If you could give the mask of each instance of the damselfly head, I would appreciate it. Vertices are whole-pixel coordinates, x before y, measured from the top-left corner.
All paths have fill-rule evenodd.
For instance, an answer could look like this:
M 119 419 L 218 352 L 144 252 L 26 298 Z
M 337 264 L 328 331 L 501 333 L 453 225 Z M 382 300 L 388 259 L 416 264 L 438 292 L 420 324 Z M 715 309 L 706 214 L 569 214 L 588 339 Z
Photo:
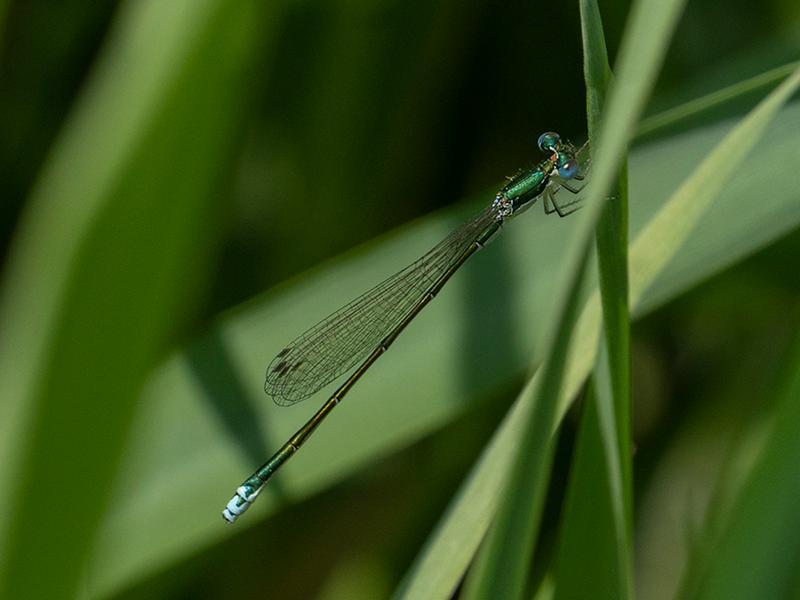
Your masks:
M 562 142 L 559 134 L 554 132 L 545 132 L 539 136 L 537 144 L 542 152 L 551 152 L 554 163 L 553 170 L 563 179 L 571 179 L 577 175 L 579 170 L 579 166 L 575 156 L 575 151 L 573 146 L 567 142 Z
M 558 133 L 552 132 L 545 132 L 539 136 L 537 143 L 542 152 L 556 152 L 561 139 Z

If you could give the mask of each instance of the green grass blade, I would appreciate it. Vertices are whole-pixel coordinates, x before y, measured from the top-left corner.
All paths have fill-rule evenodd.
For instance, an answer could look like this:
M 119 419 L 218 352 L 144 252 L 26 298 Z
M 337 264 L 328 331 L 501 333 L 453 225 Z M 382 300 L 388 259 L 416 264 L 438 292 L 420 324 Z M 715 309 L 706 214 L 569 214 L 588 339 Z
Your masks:
M 589 140 L 593 139 L 599 134 L 601 113 L 605 104 L 607 94 L 612 75 L 608 59 L 601 15 L 596 2 L 591 0 L 581 0 L 579 4 L 581 17 L 581 25 L 584 65 L 584 77 L 586 88 L 587 120 Z
M 593 196 L 600 198 L 611 189 L 613 180 L 617 177 L 617 164 L 635 130 L 637 116 L 641 113 L 666 51 L 667 44 L 684 4 L 683 0 L 660 2 L 653 0 L 643 0 L 632 5 L 629 21 L 620 49 L 617 70 L 618 79 L 611 91 L 595 149 L 597 157 L 593 164 L 592 176 L 586 190 L 587 199 Z
M 800 472 L 797 467 L 800 456 L 800 437 L 796 434 L 800 419 L 800 336 L 796 336 L 794 346 L 786 360 L 773 423 L 762 449 L 730 510 L 721 511 L 722 517 L 712 514 L 712 523 L 689 565 L 680 597 L 703 599 L 796 598 L 797 586 L 797 560 L 800 549 L 800 517 L 797 510 L 797 499 L 800 494 Z
M 599 277 L 604 329 L 601 351 L 595 369 L 596 380 L 585 402 L 570 478 L 556 568 L 555 599 L 587 597 L 628 598 L 632 593 L 632 496 L 630 434 L 630 321 L 628 305 L 627 251 L 628 245 L 627 172 L 624 165 L 615 187 L 598 223 L 596 233 Z M 596 135 L 599 128 L 599 113 L 610 77 L 599 10 L 595 2 L 583 1 L 581 5 L 585 59 L 585 77 L 587 89 L 587 110 L 590 140 Z M 588 526 L 594 531 L 589 540 L 585 534 Z M 611 424 L 600 418 L 611 415 Z M 585 573 L 583 577 L 574 577 L 577 572 Z
M 660 285 L 686 289 L 679 273 L 690 266 L 680 267 L 676 264 L 686 259 L 695 269 L 711 267 L 710 256 L 719 256 L 715 250 L 701 260 L 700 249 L 709 250 L 708 244 L 716 233 L 712 224 L 739 215 L 744 223 L 764 219 L 777 228 L 780 221 L 788 219 L 786 233 L 800 218 L 793 185 L 773 186 L 773 195 L 763 200 L 769 204 L 762 215 L 754 211 L 745 216 L 736 205 L 749 205 L 754 190 L 774 181 L 775 170 L 783 171 L 787 166 L 771 167 L 762 160 L 761 151 L 749 159 L 750 172 L 733 180 L 744 187 L 733 201 L 731 183 L 721 197 L 715 186 L 697 188 L 684 185 L 641 228 L 630 248 L 631 282 L 630 304 L 634 313 L 652 307 L 669 296 Z M 499 428 L 493 439 L 409 573 L 402 589 L 404 598 L 447 597 L 453 591 L 486 530 L 478 528 L 488 524 L 499 500 L 499 490 L 510 465 L 512 453 L 522 432 L 520 424 L 531 410 L 522 395 Z M 560 409 L 562 417 L 595 362 L 601 317 L 599 295 L 595 292 L 584 307 L 574 337 Z M 742 137 L 752 142 L 761 129 L 775 114 L 797 83 L 797 74 L 766 99 L 716 147 L 717 151 L 695 170 L 695 174 L 725 155 L 732 161 L 725 169 L 735 170 L 743 158 L 738 145 Z M 790 121 L 779 121 L 770 133 L 771 144 L 764 148 L 774 156 L 789 157 L 785 149 L 794 147 L 796 133 L 800 128 L 800 107 L 796 103 L 786 114 L 797 115 Z M 758 242 L 744 237 L 728 221 L 732 236 L 725 245 L 726 260 L 731 260 L 731 244 L 741 250 L 740 244 Z M 675 208 L 695 201 L 700 210 L 683 213 Z M 637 192 L 638 179 L 633 181 L 634 197 L 646 203 L 646 196 Z M 717 211 L 698 221 L 702 213 L 709 212 L 716 197 Z M 780 195 L 784 198 L 785 209 L 772 204 Z M 680 168 L 679 161 L 674 161 L 670 172 Z M 760 182 L 753 182 L 751 177 L 761 177 Z M 661 161 L 658 167 L 663 170 L 666 163 Z M 760 173 L 757 164 L 767 171 Z M 794 158 L 800 167 L 800 156 Z
M 635 4 L 620 52 L 619 79 L 611 92 L 596 150 L 591 181 L 587 186 L 584 213 L 579 224 L 578 242 L 566 261 L 567 285 L 556 297 L 561 300 L 552 344 L 548 350 L 537 389 L 528 385 L 521 396 L 534 406 L 512 463 L 505 500 L 498 509 L 496 520 L 482 549 L 489 556 L 478 560 L 471 589 L 477 598 L 494 597 L 514 598 L 523 594 L 537 533 L 551 451 L 549 432 L 554 428 L 559 394 L 583 274 L 595 225 L 604 206 L 603 200 L 611 188 L 629 138 L 634 132 L 637 120 L 652 86 L 683 5 L 683 1 L 653 2 L 645 0 Z
M 110 488 L 142 384 L 188 306 L 192 289 L 200 280 L 197 257 L 209 251 L 214 194 L 229 165 L 233 144 L 240 134 L 246 71 L 265 32 L 258 26 L 260 11 L 256 2 L 225 3 L 211 0 L 203 2 L 130 2 L 121 7 L 116 24 L 90 82 L 44 168 L 20 225 L 0 298 L 0 450 L 0 507 L 4 516 L 0 532 L 0 596 L 19 598 L 72 598 L 80 582 L 94 537 L 108 504 Z
M 625 529 L 630 533 L 632 526 L 632 502 L 630 360 L 630 318 L 628 302 L 628 208 L 627 169 L 624 164 L 612 194 L 613 201 L 608 203 L 598 224 L 597 235 L 598 268 L 603 314 L 605 341 L 608 347 L 611 393 L 619 438 L 617 442 L 623 480 L 624 498 Z
M 608 202 L 600 217 L 596 231 L 599 281 L 610 372 L 610 384 L 618 437 L 617 441 L 624 494 L 625 529 L 630 537 L 632 525 L 632 496 L 630 430 L 631 411 L 630 402 L 630 320 L 628 302 L 628 198 L 627 163 L 623 163 L 616 184 L 611 193 L 612 201 Z M 593 59 L 586 58 L 585 78 L 587 89 L 587 117 L 590 139 L 594 139 L 600 128 L 600 115 L 611 75 L 607 60 L 605 43 L 599 9 L 595 1 L 584 0 L 581 7 L 585 53 L 593 55 Z M 595 66 L 598 54 L 602 57 L 601 64 Z
M 615 418 L 611 396 L 608 370 L 596 367 L 584 398 L 584 405 L 570 475 L 554 578 L 555 591 L 553 597 L 557 600 L 588 597 L 613 599 L 631 597 L 632 578 L 629 565 L 630 541 L 625 526 L 624 503 Z M 600 346 L 598 365 L 606 365 L 604 345 Z M 604 393 L 608 396 L 601 400 L 598 393 Z
M 793 61 L 732 85 L 695 99 L 647 118 L 642 121 L 637 130 L 637 137 L 642 138 L 663 132 L 679 123 L 683 123 L 705 112 L 709 112 L 729 102 L 753 92 L 776 86 L 791 73 L 797 69 L 800 62 Z
M 554 428 L 557 403 L 573 327 L 580 302 L 580 289 L 589 255 L 589 239 L 584 238 L 580 258 L 572 267 L 564 290 L 559 296 L 562 300 L 551 342 L 535 388 L 529 381 L 521 396 L 534 406 L 527 419 L 523 421 L 523 435 L 513 452 L 514 457 L 508 479 L 504 486 L 507 501 L 500 505 L 482 551 L 469 578 L 464 598 L 519 598 L 523 594 L 548 480 L 553 451 L 551 435 Z
M 693 173 L 683 183 L 657 217 L 640 232 L 632 248 L 630 266 L 631 276 L 631 305 L 638 304 L 645 290 L 654 283 L 657 275 L 682 245 L 710 204 L 719 194 L 763 134 L 766 128 L 782 106 L 795 92 L 800 84 L 800 69 L 798 69 L 752 111 L 747 116 L 703 161 Z

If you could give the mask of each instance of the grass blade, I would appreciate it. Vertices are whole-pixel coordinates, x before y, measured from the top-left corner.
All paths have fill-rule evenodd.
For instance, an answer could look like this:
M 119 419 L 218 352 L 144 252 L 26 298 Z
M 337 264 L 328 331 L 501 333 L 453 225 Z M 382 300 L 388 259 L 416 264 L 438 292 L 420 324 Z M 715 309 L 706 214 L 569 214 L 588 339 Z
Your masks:
M 603 309 L 604 337 L 608 353 L 611 393 L 616 421 L 618 451 L 623 481 L 625 526 L 630 538 L 632 525 L 632 496 L 630 430 L 631 413 L 630 400 L 630 319 L 628 303 L 628 201 L 627 160 L 621 167 L 617 182 L 610 195 L 613 200 L 607 203 L 599 219 L 596 231 L 596 242 L 598 261 L 599 285 Z M 586 60 L 585 76 L 587 91 L 587 117 L 590 139 L 595 139 L 600 129 L 600 116 L 611 75 L 606 56 L 605 44 L 597 2 L 584 0 L 581 5 Z
M 655 282 L 656 277 L 686 239 L 710 204 L 719 194 L 727 182 L 764 133 L 766 128 L 782 106 L 795 92 L 800 84 L 800 67 L 744 118 L 738 126 L 713 150 L 684 182 L 660 212 L 639 234 L 631 250 L 631 305 L 638 304 L 644 291 Z
M 584 77 L 586 88 L 587 119 L 589 138 L 594 139 L 599 133 L 601 116 L 612 75 L 608 59 L 601 15 L 596 2 L 591 0 L 581 0 L 579 4 L 581 17 L 581 26 L 584 60 Z
M 555 569 L 555 599 L 587 598 L 631 598 L 632 576 L 630 570 L 630 541 L 626 530 L 622 481 L 618 451 L 616 426 L 605 354 L 605 345 L 601 342 L 597 364 L 607 368 L 596 366 L 593 378 L 587 386 L 565 504 L 563 522 Z M 603 400 L 597 398 L 600 393 L 608 395 Z
M 4 519 L 0 539 L 0 589 L 8 598 L 72 597 L 79 585 L 94 535 L 108 503 L 110 488 L 142 384 L 189 304 L 192 287 L 199 284 L 196 256 L 209 251 L 214 193 L 229 162 L 232 144 L 239 136 L 247 70 L 260 37 L 258 4 L 240 1 L 235 9 L 220 1 L 200 2 L 133 2 L 122 6 L 116 26 L 89 85 L 43 171 L 18 234 L 0 300 L 0 413 L 0 452 L 4 457 L 0 478 Z
M 566 293 L 561 294 L 562 301 L 548 353 L 535 388 L 530 382 L 522 393 L 534 407 L 527 420 L 523 421 L 523 434 L 517 447 L 513 449 L 514 458 L 506 485 L 506 502 L 500 505 L 492 527 L 468 582 L 465 598 L 516 598 L 522 596 L 546 489 L 553 450 L 551 436 L 555 423 L 557 403 L 573 327 L 578 311 L 581 285 L 589 255 L 589 244 L 584 244 L 579 262 L 572 265 L 571 276 L 566 285 Z
M 598 223 L 596 234 L 600 291 L 603 310 L 604 336 L 595 371 L 595 381 L 586 397 L 568 489 L 556 569 L 555 599 L 588 597 L 627 598 L 632 595 L 632 498 L 630 432 L 630 321 L 628 305 L 627 253 L 628 243 L 627 171 L 623 165 L 616 185 Z M 599 127 L 599 113 L 605 98 L 605 91 L 611 76 L 607 61 L 601 18 L 596 2 L 581 1 L 587 94 L 587 109 L 590 139 L 597 135 Z M 594 531 L 589 540 L 585 534 L 588 526 Z M 577 572 L 585 573 L 583 577 L 574 577 Z
M 685 123 L 691 118 L 695 118 L 705 112 L 709 112 L 725 104 L 755 91 L 776 86 L 789 75 L 798 68 L 800 62 L 794 61 L 729 86 L 644 119 L 637 130 L 637 138 L 643 138 L 663 132 L 680 123 Z
M 513 449 L 522 433 L 521 423 L 532 409 L 522 395 L 509 413 L 408 575 L 401 590 L 403 598 L 448 597 L 460 579 L 485 530 L 498 503 L 500 486 L 492 487 L 493 482 L 502 481 L 509 468 Z M 732 199 L 727 193 L 721 197 L 716 187 L 687 187 L 684 183 L 640 230 L 630 248 L 631 281 L 630 306 L 634 312 L 654 306 L 657 300 L 648 300 L 648 295 L 654 298 L 664 298 L 658 284 L 675 277 L 665 277 L 669 263 L 680 258 L 681 245 L 697 229 L 700 216 L 711 208 L 711 202 L 718 197 L 721 204 Z M 748 117 L 728 133 L 712 154 L 694 172 L 712 170 L 711 178 L 719 175 L 706 165 L 716 165 L 719 159 L 727 158 L 726 173 L 735 171 L 743 159 L 739 145 L 742 138 L 755 144 L 758 135 L 798 85 L 797 73 L 755 108 Z M 579 319 L 567 367 L 566 384 L 561 395 L 559 416 L 563 415 L 595 361 L 600 325 L 599 294 L 594 293 L 587 302 Z M 781 130 L 785 132 L 784 145 L 774 144 L 775 156 L 785 156 L 785 147 L 793 147 L 798 122 L 791 126 L 778 126 L 771 131 L 773 143 Z M 700 247 L 704 246 L 714 233 L 707 218 L 703 223 Z M 795 191 L 790 186 L 783 188 L 787 204 L 795 206 Z M 676 209 L 695 202 L 699 211 L 684 212 Z M 752 190 L 748 189 L 736 202 L 749 203 Z M 690 253 L 686 255 L 697 266 L 698 256 L 688 243 Z M 772 180 L 772 174 L 766 172 L 760 185 Z M 731 217 L 735 205 L 729 205 L 723 212 Z M 756 215 L 751 213 L 742 219 L 750 222 Z M 736 244 L 746 239 L 736 232 Z M 787 218 L 789 213 L 781 212 L 778 220 Z M 751 163 L 753 170 L 749 177 L 759 173 Z M 775 205 L 766 209 L 776 213 Z M 799 111 L 800 107 L 793 106 L 791 112 Z M 738 185 L 747 185 L 742 177 Z
M 511 467 L 506 501 L 499 507 L 495 523 L 482 550 L 489 556 L 478 560 L 471 589 L 476 597 L 518 597 L 523 594 L 539 520 L 551 450 L 549 432 L 555 428 L 558 401 L 583 272 L 595 226 L 629 138 L 633 134 L 638 116 L 650 91 L 683 4 L 680 0 L 669 2 L 650 2 L 646 0 L 635 4 L 620 52 L 619 79 L 611 93 L 597 148 L 591 180 L 586 189 L 586 207 L 579 226 L 578 241 L 566 262 L 567 283 L 558 297 L 561 301 L 553 336 L 541 372 L 540 384 L 535 390 L 530 384 L 523 393 L 534 405 Z

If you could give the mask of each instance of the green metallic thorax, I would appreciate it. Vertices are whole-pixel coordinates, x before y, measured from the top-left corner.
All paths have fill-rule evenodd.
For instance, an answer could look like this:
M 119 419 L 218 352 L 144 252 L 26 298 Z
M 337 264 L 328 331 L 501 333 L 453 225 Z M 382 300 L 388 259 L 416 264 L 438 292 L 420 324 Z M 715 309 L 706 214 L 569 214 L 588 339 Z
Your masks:
M 499 195 L 502 195 L 512 203 L 514 213 L 521 207 L 537 197 L 543 192 L 548 182 L 550 173 L 554 167 L 555 161 L 555 157 L 550 157 L 540 162 L 534 167 L 530 169 L 521 171 L 511 178 L 509 182 L 500 190 Z

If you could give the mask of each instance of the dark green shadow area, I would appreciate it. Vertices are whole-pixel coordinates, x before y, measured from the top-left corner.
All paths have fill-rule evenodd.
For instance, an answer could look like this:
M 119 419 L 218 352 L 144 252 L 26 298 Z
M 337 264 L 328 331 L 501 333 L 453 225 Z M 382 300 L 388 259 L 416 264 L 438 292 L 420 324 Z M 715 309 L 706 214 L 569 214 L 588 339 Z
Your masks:
M 493 240 L 470 261 L 459 275 L 465 280 L 462 284 L 463 296 L 463 326 L 459 334 L 458 348 L 460 359 L 462 398 L 473 398 L 475 389 L 483 387 L 483 382 L 492 379 L 492 374 L 501 370 L 501 363 L 509 361 L 513 364 L 522 364 L 519 337 L 515 332 L 514 323 L 519 322 L 511 301 L 515 296 L 513 276 L 510 266 L 511 257 L 501 229 L 497 238 Z M 505 227 L 521 224 L 510 222 Z
M 213 328 L 209 333 L 191 344 L 186 352 L 186 364 L 199 383 L 202 390 L 201 398 L 211 406 L 226 431 L 241 449 L 254 469 L 268 458 L 270 450 L 265 443 L 265 431 L 260 425 L 259 412 L 255 409 L 231 359 L 218 330 Z M 247 475 L 242 472 L 242 479 Z M 265 395 L 264 402 L 268 401 Z

